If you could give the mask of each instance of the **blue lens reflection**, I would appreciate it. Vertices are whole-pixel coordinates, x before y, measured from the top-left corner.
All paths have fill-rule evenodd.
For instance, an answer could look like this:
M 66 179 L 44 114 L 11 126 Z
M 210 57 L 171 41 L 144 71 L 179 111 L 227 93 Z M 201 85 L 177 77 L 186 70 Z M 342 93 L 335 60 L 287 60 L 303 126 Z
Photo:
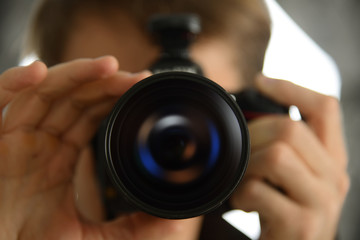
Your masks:
M 164 179 L 167 170 L 160 166 L 154 158 L 150 151 L 148 142 L 139 141 L 138 144 L 138 151 L 140 162 L 148 173 L 160 179 Z M 220 152 L 220 138 L 219 133 L 214 123 L 208 120 L 207 122 L 208 128 L 208 132 L 210 139 L 210 146 L 208 146 L 208 157 L 207 161 L 203 162 L 204 173 L 212 169 L 218 161 Z
M 143 144 L 139 144 L 139 154 L 141 162 L 147 171 L 154 176 L 160 178 L 162 178 L 164 174 L 163 169 L 157 164 L 152 156 L 148 147 Z
M 211 146 L 209 160 L 207 168 L 209 170 L 213 168 L 213 167 L 216 163 L 218 159 L 220 150 L 220 137 L 218 132 L 215 126 L 212 122 L 208 121 L 209 131 L 210 129 Z

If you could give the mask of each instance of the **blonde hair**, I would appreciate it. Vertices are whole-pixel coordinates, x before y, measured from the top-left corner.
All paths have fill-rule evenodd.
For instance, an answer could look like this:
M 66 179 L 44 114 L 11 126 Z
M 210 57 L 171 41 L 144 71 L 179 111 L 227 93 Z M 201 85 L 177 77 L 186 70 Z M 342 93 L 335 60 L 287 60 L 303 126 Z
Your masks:
M 26 52 L 33 52 L 43 61 L 49 66 L 51 66 L 61 62 L 62 54 L 67 42 L 68 37 L 71 33 L 71 27 L 78 13 L 85 10 L 89 10 L 106 16 L 106 12 L 110 9 L 118 9 L 129 15 L 139 27 L 145 29 L 146 23 L 151 15 L 158 13 L 168 13 L 189 12 L 197 14 L 200 18 L 202 23 L 202 35 L 207 36 L 215 36 L 224 35 L 233 39 L 234 43 L 234 51 L 238 53 L 238 66 L 245 81 L 253 79 L 257 72 L 262 71 L 264 56 L 270 36 L 270 22 L 267 10 L 262 0 L 150 0 L 45 0 L 41 0 L 38 4 L 27 39 L 26 48 Z

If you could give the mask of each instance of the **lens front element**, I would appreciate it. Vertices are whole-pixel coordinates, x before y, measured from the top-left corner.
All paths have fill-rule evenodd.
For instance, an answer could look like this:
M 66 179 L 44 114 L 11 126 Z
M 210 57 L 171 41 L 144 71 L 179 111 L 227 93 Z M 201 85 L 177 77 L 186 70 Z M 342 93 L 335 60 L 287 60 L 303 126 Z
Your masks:
M 204 214 L 218 207 L 227 199 L 238 184 L 245 171 L 248 159 L 249 149 L 249 139 L 245 121 L 235 101 L 219 86 L 213 82 L 201 76 L 195 74 L 178 72 L 156 74 L 138 83 L 121 98 L 112 112 L 108 125 L 106 137 L 106 154 L 108 167 L 112 178 L 122 194 L 138 208 L 154 215 L 166 218 L 188 218 Z

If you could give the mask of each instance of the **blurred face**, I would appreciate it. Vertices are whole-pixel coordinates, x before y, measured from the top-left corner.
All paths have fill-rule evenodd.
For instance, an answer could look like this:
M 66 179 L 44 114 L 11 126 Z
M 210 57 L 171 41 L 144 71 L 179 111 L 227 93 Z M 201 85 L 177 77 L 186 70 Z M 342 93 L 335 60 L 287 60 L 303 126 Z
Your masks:
M 89 57 L 93 58 L 105 55 L 113 55 L 118 59 L 120 70 L 132 72 L 137 72 L 147 69 L 159 57 L 160 48 L 152 43 L 135 25 L 128 17 L 120 12 L 112 12 L 110 17 L 105 18 L 92 14 L 80 14 L 76 20 L 66 46 L 62 60 L 67 61 L 78 58 Z M 190 54 L 194 61 L 201 66 L 206 76 L 219 84 L 229 92 L 234 92 L 239 90 L 243 87 L 240 74 L 235 64 L 236 55 L 232 44 L 224 37 L 218 37 L 209 38 L 202 37 L 197 40 L 190 49 Z
M 63 56 L 62 61 L 68 61 L 74 59 L 88 57 L 93 58 L 105 55 L 114 55 L 118 60 L 120 70 L 132 72 L 138 72 L 149 68 L 159 56 L 160 48 L 152 43 L 135 25 L 127 16 L 119 12 L 117 13 L 112 13 L 110 17 L 100 17 L 96 15 L 86 14 L 79 15 L 72 28 Z M 224 38 L 210 38 L 200 37 L 190 50 L 190 54 L 194 61 L 201 66 L 206 76 L 219 84 L 229 92 L 235 92 L 241 89 L 243 86 L 240 74 L 235 64 L 236 56 L 231 43 Z M 83 172 L 90 172 L 90 167 L 83 166 L 91 164 L 85 162 L 82 166 L 81 163 L 78 172 L 80 176 L 76 185 L 77 191 L 84 195 L 87 203 L 79 202 L 80 211 L 87 214 L 95 211 L 95 207 L 88 202 L 91 198 L 85 197 L 92 193 L 86 192 L 88 188 L 83 185 L 89 185 L 88 174 L 80 174 Z M 199 218 L 183 221 L 183 224 L 187 224 L 186 228 L 189 235 L 197 232 L 200 223 Z M 191 239 L 186 237 L 180 239 Z

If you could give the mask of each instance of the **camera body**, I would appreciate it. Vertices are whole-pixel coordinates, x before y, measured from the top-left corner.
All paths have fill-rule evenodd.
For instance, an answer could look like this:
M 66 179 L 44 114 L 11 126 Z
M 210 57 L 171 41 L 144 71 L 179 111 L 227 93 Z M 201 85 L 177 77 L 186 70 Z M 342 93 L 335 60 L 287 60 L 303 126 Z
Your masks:
M 141 210 L 153 215 L 165 218 L 176 219 L 190 218 L 208 213 L 222 205 L 230 196 L 241 180 L 246 170 L 250 152 L 250 140 L 245 117 L 239 105 L 243 107 L 245 114 L 249 119 L 259 113 L 264 113 L 263 109 L 268 109 L 272 112 L 286 112 L 286 109 L 259 95 L 256 91 L 250 90 L 237 94 L 229 94 L 219 85 L 203 76 L 201 67 L 192 61 L 189 55 L 188 48 L 201 30 L 200 22 L 196 15 L 182 14 L 178 15 L 159 15 L 150 20 L 149 28 L 163 49 L 161 56 L 150 68 L 154 74 L 136 84 L 122 96 L 115 106 L 107 121 L 100 131 L 96 146 L 98 158 L 105 155 L 107 176 L 114 185 L 117 193 L 137 210 Z M 111 206 L 117 211 L 123 203 L 116 198 Z M 260 107 L 253 107 L 259 103 Z

